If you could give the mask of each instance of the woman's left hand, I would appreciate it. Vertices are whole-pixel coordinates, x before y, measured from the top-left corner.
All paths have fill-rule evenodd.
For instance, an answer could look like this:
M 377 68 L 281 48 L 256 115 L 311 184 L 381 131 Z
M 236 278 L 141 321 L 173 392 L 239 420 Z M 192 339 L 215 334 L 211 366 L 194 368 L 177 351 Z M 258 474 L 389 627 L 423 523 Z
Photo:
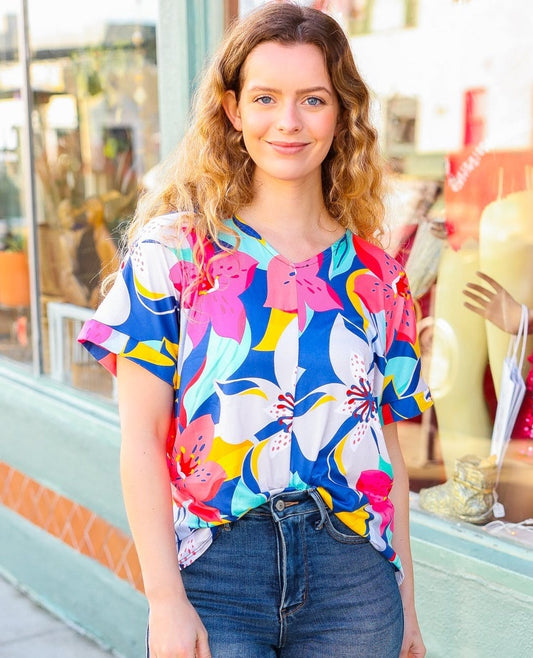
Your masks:
M 404 611 L 404 637 L 401 651 L 400 658 L 423 658 L 426 654 L 426 649 L 421 634 L 417 619 L 414 610 L 412 612 Z

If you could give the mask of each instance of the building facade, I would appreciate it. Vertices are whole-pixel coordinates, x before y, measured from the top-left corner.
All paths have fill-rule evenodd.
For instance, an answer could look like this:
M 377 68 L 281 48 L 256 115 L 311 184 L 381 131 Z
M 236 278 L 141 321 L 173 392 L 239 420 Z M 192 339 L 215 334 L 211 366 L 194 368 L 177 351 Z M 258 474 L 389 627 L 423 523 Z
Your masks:
M 122 505 L 118 472 L 119 431 L 114 380 L 76 345 L 75 336 L 98 302 L 100 281 L 115 267 L 123 229 L 152 170 L 182 136 L 196 77 L 231 20 L 261 4 L 262 0 L 152 0 L 76 3 L 5 0 L 0 11 L 0 527 L 0 570 L 43 604 L 127 658 L 142 655 L 146 609 L 139 569 Z M 417 310 L 424 370 L 436 403 L 419 421 L 400 425 L 400 438 L 411 478 L 412 532 L 420 621 L 430 657 L 529 656 L 533 651 L 533 530 L 533 394 L 528 389 L 496 477 L 482 496 L 487 515 L 475 524 L 460 518 L 449 496 L 459 460 L 469 454 L 488 462 L 495 446 L 494 419 L 510 337 L 464 307 L 462 291 L 480 269 L 499 281 L 520 302 L 533 307 L 533 14 L 530 0 L 317 0 L 305 2 L 335 15 L 350 37 L 356 63 L 373 94 L 373 114 L 388 165 L 386 249 L 406 266 Z M 526 379 L 531 365 L 526 358 L 521 372 Z M 432 490 L 431 505 L 421 491 Z M 500 504 L 493 508 L 495 489 Z

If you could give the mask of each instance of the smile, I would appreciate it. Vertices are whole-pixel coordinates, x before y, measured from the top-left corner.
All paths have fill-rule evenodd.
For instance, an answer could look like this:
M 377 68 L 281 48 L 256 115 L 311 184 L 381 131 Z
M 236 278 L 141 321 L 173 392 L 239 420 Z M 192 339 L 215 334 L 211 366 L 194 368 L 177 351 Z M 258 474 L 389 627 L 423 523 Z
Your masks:
M 299 142 L 283 142 L 271 141 L 267 142 L 273 149 L 279 153 L 290 154 L 298 153 L 306 147 L 309 143 Z

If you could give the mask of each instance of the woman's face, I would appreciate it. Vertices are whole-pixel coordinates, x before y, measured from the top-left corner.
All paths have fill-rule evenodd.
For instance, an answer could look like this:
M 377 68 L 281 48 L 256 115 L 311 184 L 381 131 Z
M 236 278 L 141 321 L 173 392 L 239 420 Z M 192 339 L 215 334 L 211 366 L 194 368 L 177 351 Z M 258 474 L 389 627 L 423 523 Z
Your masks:
M 262 183 L 272 180 L 300 183 L 309 180 L 321 184 L 321 165 L 329 151 L 335 134 L 339 113 L 339 104 L 327 70 L 322 52 L 318 47 L 308 44 L 283 45 L 276 42 L 265 42 L 253 49 L 243 65 L 241 94 L 238 103 L 233 91 L 227 92 L 224 101 L 224 108 L 235 129 L 242 132 L 245 145 L 250 156 L 256 165 L 255 180 Z

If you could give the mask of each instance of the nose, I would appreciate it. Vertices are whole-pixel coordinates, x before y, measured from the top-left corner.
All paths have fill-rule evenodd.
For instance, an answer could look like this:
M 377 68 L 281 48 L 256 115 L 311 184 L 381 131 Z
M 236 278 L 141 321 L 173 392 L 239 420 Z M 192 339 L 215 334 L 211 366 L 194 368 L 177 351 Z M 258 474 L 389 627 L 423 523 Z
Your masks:
M 279 131 L 288 134 L 293 134 L 299 132 L 302 127 L 301 118 L 295 103 L 291 102 L 287 102 L 280 105 L 279 114 L 277 120 L 277 127 Z

